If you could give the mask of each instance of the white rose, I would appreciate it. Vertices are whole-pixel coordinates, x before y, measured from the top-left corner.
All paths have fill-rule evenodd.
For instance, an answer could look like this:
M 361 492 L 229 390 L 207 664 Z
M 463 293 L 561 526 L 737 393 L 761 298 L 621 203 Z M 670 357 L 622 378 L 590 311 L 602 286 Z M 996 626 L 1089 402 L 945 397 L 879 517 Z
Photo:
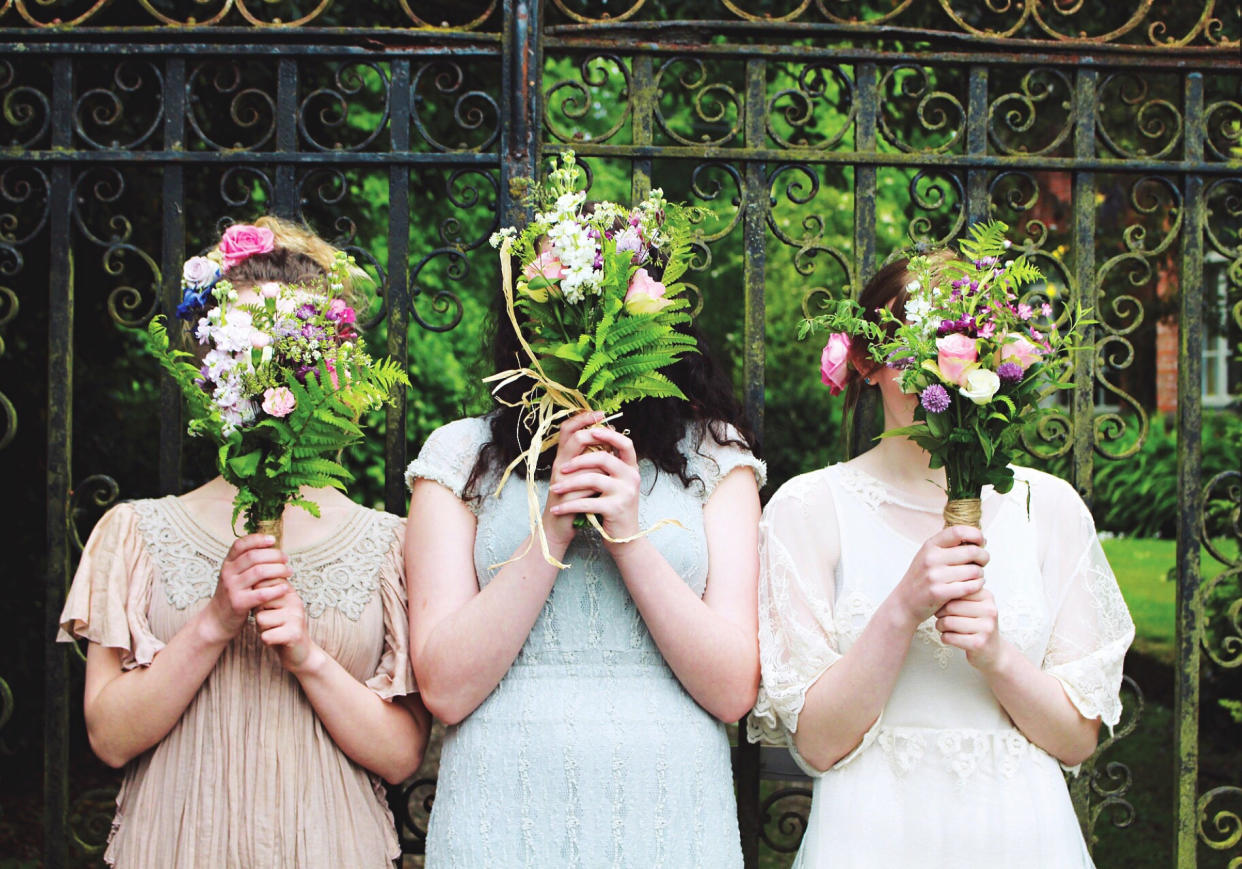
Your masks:
M 958 389 L 960 393 L 977 405 L 988 404 L 999 388 L 1000 380 L 997 374 L 989 369 L 981 368 L 974 368 L 965 375 L 965 384 Z

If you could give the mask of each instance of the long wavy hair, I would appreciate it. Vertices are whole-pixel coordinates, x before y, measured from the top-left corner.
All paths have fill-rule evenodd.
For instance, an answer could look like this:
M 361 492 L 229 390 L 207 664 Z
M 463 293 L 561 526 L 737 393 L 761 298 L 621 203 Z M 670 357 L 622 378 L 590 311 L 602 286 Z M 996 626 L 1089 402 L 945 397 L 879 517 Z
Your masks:
M 632 438 L 637 455 L 652 462 L 658 470 L 676 475 L 684 487 L 699 479 L 688 470 L 688 459 L 677 446 L 687 432 L 693 433 L 691 444 L 702 444 L 708 436 L 719 445 L 734 445 L 756 452 L 758 444 L 745 420 L 741 404 L 736 398 L 731 381 L 713 357 L 701 331 L 692 322 L 682 328 L 695 339 L 700 352 L 687 354 L 663 372 L 683 391 L 688 400 L 650 398 L 628 403 L 616 425 Z M 532 432 L 524 417 L 524 408 L 508 406 L 505 402 L 516 402 L 531 385 L 529 378 L 512 382 L 494 396 L 494 406 L 487 416 L 490 427 L 490 440 L 480 449 L 464 490 L 469 500 L 482 497 L 481 485 L 486 477 L 505 468 L 530 446 Z M 496 292 L 483 338 L 482 366 L 496 372 L 512 368 L 521 361 L 521 348 L 506 312 L 503 294 Z M 545 451 L 535 472 L 540 479 L 549 476 L 555 451 Z M 663 270 L 656 268 L 651 277 L 659 279 Z

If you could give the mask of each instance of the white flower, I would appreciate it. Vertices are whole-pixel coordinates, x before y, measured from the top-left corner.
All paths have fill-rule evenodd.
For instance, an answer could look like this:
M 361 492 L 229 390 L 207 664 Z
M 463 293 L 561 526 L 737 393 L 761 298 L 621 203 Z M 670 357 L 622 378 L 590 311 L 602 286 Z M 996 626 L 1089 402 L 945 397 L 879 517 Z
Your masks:
M 909 294 L 915 293 L 922 289 L 922 283 L 916 279 L 907 283 L 904 289 Z
M 505 239 L 511 239 L 515 237 L 517 232 L 516 227 L 504 227 L 492 234 L 489 240 L 490 245 L 494 248 L 500 248 Z
M 966 374 L 964 385 L 959 388 L 960 393 L 977 405 L 984 405 L 990 402 L 1000 386 L 1000 379 L 995 372 L 985 368 L 974 368 Z

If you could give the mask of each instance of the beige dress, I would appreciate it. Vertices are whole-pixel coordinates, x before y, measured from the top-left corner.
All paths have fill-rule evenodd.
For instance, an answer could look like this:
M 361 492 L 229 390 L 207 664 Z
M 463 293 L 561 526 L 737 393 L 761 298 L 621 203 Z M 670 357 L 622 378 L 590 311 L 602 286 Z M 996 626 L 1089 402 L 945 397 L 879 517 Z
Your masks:
M 283 670 L 274 651 L 262 646 L 252 620 L 227 647 L 180 720 L 164 739 L 126 766 L 105 859 L 111 866 L 159 869 L 179 867 L 301 867 L 389 869 L 400 848 L 381 781 L 348 758 L 324 728 L 294 677 Z M 228 545 L 203 533 L 174 496 L 119 504 L 101 519 L 88 541 L 61 617 L 60 641 L 79 637 L 122 651 L 125 669 L 149 665 L 165 644 L 211 598 Z M 409 660 L 402 552 L 404 522 L 400 517 L 359 507 L 329 537 L 312 546 L 290 552 L 294 585 L 303 601 L 312 639 L 346 669 L 385 700 L 416 691 Z

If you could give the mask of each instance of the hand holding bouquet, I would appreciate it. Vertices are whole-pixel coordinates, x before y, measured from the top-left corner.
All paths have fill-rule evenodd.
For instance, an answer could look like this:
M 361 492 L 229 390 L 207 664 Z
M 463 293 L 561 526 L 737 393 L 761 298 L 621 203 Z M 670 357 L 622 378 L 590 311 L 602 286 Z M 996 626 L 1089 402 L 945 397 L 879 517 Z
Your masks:
M 866 339 L 874 363 L 899 369 L 902 391 L 920 396 L 912 425 L 885 431 L 883 437 L 907 437 L 931 453 L 931 468 L 945 467 L 947 487 L 946 524 L 980 524 L 980 492 L 987 483 L 1003 494 L 1013 487 L 1012 463 L 1022 429 L 1043 399 L 1053 391 L 1072 387 L 1070 358 L 1078 328 L 1089 324 L 1079 308 L 1066 329 L 1058 329 L 1051 302 L 1024 298 L 1023 287 L 1043 277 L 1023 256 L 1005 260 L 1012 245 L 1005 237 L 1006 224 L 992 222 L 970 226 L 969 237 L 960 242 L 960 258 L 915 256 L 908 265 L 914 280 L 908 285 L 903 321 L 887 308 L 867 313 L 850 299 L 827 303 L 825 313 L 802 323 L 800 337 L 823 327 L 831 331 L 822 359 L 822 377 L 835 394 L 840 391 L 851 356 L 851 336 Z
M 492 246 L 499 248 L 507 313 L 525 357 L 515 360 L 516 367 L 487 377 L 496 392 L 517 381 L 526 387 L 518 405 L 525 408 L 532 445 L 504 471 L 497 492 L 517 465 L 525 462 L 532 529 L 548 562 L 564 567 L 548 552 L 534 476 L 542 452 L 557 443 L 559 422 L 581 411 L 617 412 L 628 402 L 649 397 L 686 397 L 662 370 L 697 348 L 694 338 L 679 328 L 691 321 L 681 279 L 691 258 L 691 210 L 666 202 L 658 188 L 632 209 L 610 202 L 587 203 L 585 193 L 577 189 L 581 173 L 570 151 L 555 164 L 546 184 L 534 188 L 535 218 L 520 231 L 508 226 L 491 236 Z M 510 257 L 517 257 L 522 273 L 514 287 Z M 607 538 L 594 515 L 587 520 Z
M 364 350 L 355 327 L 355 311 L 342 296 L 354 264 L 338 250 L 326 281 L 304 285 L 265 283 L 258 286 L 256 300 L 242 304 L 225 271 L 248 256 L 272 251 L 271 232 L 252 226 L 232 226 L 211 255 L 187 260 L 183 274 L 184 299 L 177 312 L 180 318 L 193 322 L 192 335 L 207 352 L 200 357 L 171 347 L 163 317 L 154 318 L 148 328 L 148 347 L 184 392 L 190 407 L 189 434 L 209 437 L 218 444 L 217 465 L 225 479 L 238 488 L 232 521 L 245 512 L 247 533 L 262 530 L 279 538 L 281 517 L 287 504 L 298 505 L 318 517 L 318 505 L 302 496 L 302 488 L 334 487 L 343 490 L 353 476 L 336 460 L 340 450 L 363 437 L 358 422 L 361 413 L 391 400 L 393 386 L 409 383 L 405 372 L 392 360 L 373 361 Z

